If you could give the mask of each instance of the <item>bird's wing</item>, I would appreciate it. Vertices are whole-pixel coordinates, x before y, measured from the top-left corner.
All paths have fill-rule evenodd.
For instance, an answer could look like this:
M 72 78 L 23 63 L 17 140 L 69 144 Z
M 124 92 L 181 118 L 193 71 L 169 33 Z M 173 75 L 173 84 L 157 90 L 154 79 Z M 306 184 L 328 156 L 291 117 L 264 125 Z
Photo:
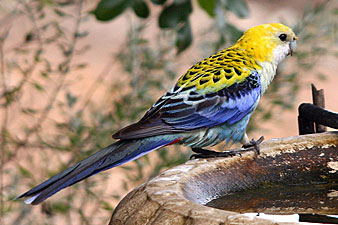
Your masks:
M 182 132 L 187 132 L 203 128 L 213 127 L 225 123 L 232 124 L 240 120 L 254 109 L 255 103 L 259 100 L 261 87 L 259 74 L 255 71 L 243 71 L 242 75 L 247 77 L 241 82 L 235 81 L 230 85 L 225 82 L 235 77 L 224 72 L 222 68 L 223 77 L 208 77 L 197 74 L 194 78 L 200 85 L 204 85 L 202 89 L 198 89 L 198 85 L 181 85 L 181 88 L 177 85 L 158 100 L 153 107 L 149 109 L 142 119 L 138 122 L 128 126 L 115 133 L 113 137 L 117 139 L 125 139 L 142 138 L 156 135 L 167 134 L 172 134 Z M 223 86 L 216 83 L 221 82 L 224 78 Z M 216 70 L 212 74 L 219 74 Z M 235 73 L 235 68 L 231 71 Z M 192 84 L 191 81 L 186 84 Z
M 140 121 L 124 128 L 112 136 L 117 139 L 125 139 L 140 138 L 164 134 L 172 134 L 181 132 L 185 132 L 216 126 L 224 123 L 233 124 L 240 120 L 253 110 L 256 102 L 260 97 L 260 80 L 257 72 L 252 72 L 250 76 L 244 81 L 240 83 L 235 83 L 216 92 L 201 94 L 197 92 L 194 86 L 191 91 L 187 90 L 183 92 L 168 94 L 164 95 L 145 115 Z

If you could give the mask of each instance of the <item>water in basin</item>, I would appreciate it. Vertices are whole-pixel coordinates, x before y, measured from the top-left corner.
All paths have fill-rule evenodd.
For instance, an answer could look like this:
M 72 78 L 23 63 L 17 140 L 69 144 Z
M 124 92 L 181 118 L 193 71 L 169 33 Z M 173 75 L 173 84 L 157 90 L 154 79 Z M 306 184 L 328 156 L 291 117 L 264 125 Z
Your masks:
M 225 195 L 206 204 L 207 206 L 225 210 L 239 212 L 251 216 L 260 216 L 264 218 L 269 217 L 269 219 L 287 222 L 297 222 L 293 219 L 298 217 L 298 221 L 323 223 L 338 224 L 338 211 L 338 184 L 331 183 L 329 184 L 283 185 L 264 185 L 264 187 L 252 190 L 247 190 L 240 192 L 233 193 Z M 292 217 L 284 215 L 296 215 Z M 273 215 L 271 219 L 271 214 Z

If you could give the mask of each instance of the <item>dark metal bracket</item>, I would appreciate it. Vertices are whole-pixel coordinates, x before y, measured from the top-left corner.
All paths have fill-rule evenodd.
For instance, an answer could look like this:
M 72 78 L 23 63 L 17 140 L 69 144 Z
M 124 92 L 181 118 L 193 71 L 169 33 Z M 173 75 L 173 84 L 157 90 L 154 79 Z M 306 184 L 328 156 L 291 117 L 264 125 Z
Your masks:
M 299 133 L 301 135 L 305 134 L 318 133 L 325 132 L 327 127 L 338 129 L 338 113 L 332 112 L 325 109 L 324 93 L 323 89 L 319 90 L 312 84 L 312 92 L 313 100 L 314 104 L 306 103 L 301 104 L 298 109 L 299 113 L 298 117 Z

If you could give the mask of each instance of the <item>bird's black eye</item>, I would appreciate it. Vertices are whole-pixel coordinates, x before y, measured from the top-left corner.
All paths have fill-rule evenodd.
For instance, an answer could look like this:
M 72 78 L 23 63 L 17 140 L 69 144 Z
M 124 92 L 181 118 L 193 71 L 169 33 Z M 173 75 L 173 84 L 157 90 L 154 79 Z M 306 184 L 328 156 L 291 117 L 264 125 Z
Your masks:
M 281 41 L 285 41 L 287 37 L 287 35 L 286 34 L 283 34 L 279 35 L 279 37 Z

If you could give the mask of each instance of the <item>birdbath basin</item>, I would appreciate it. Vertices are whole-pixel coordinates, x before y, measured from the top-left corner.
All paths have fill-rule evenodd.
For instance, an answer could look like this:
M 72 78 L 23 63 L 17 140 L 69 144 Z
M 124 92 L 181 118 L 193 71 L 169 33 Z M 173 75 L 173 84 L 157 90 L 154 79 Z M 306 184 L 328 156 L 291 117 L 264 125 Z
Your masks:
M 202 159 L 191 160 L 181 165 L 168 170 L 131 191 L 119 204 L 113 213 L 110 224 L 219 224 L 298 224 L 294 222 L 278 222 L 271 219 L 265 219 L 250 216 L 246 213 L 291 214 L 310 215 L 314 214 L 327 215 L 338 215 L 338 132 L 325 132 L 327 133 L 314 134 L 269 140 L 261 144 L 261 154 L 257 157 L 254 152 L 247 152 L 239 156 L 224 158 Z

